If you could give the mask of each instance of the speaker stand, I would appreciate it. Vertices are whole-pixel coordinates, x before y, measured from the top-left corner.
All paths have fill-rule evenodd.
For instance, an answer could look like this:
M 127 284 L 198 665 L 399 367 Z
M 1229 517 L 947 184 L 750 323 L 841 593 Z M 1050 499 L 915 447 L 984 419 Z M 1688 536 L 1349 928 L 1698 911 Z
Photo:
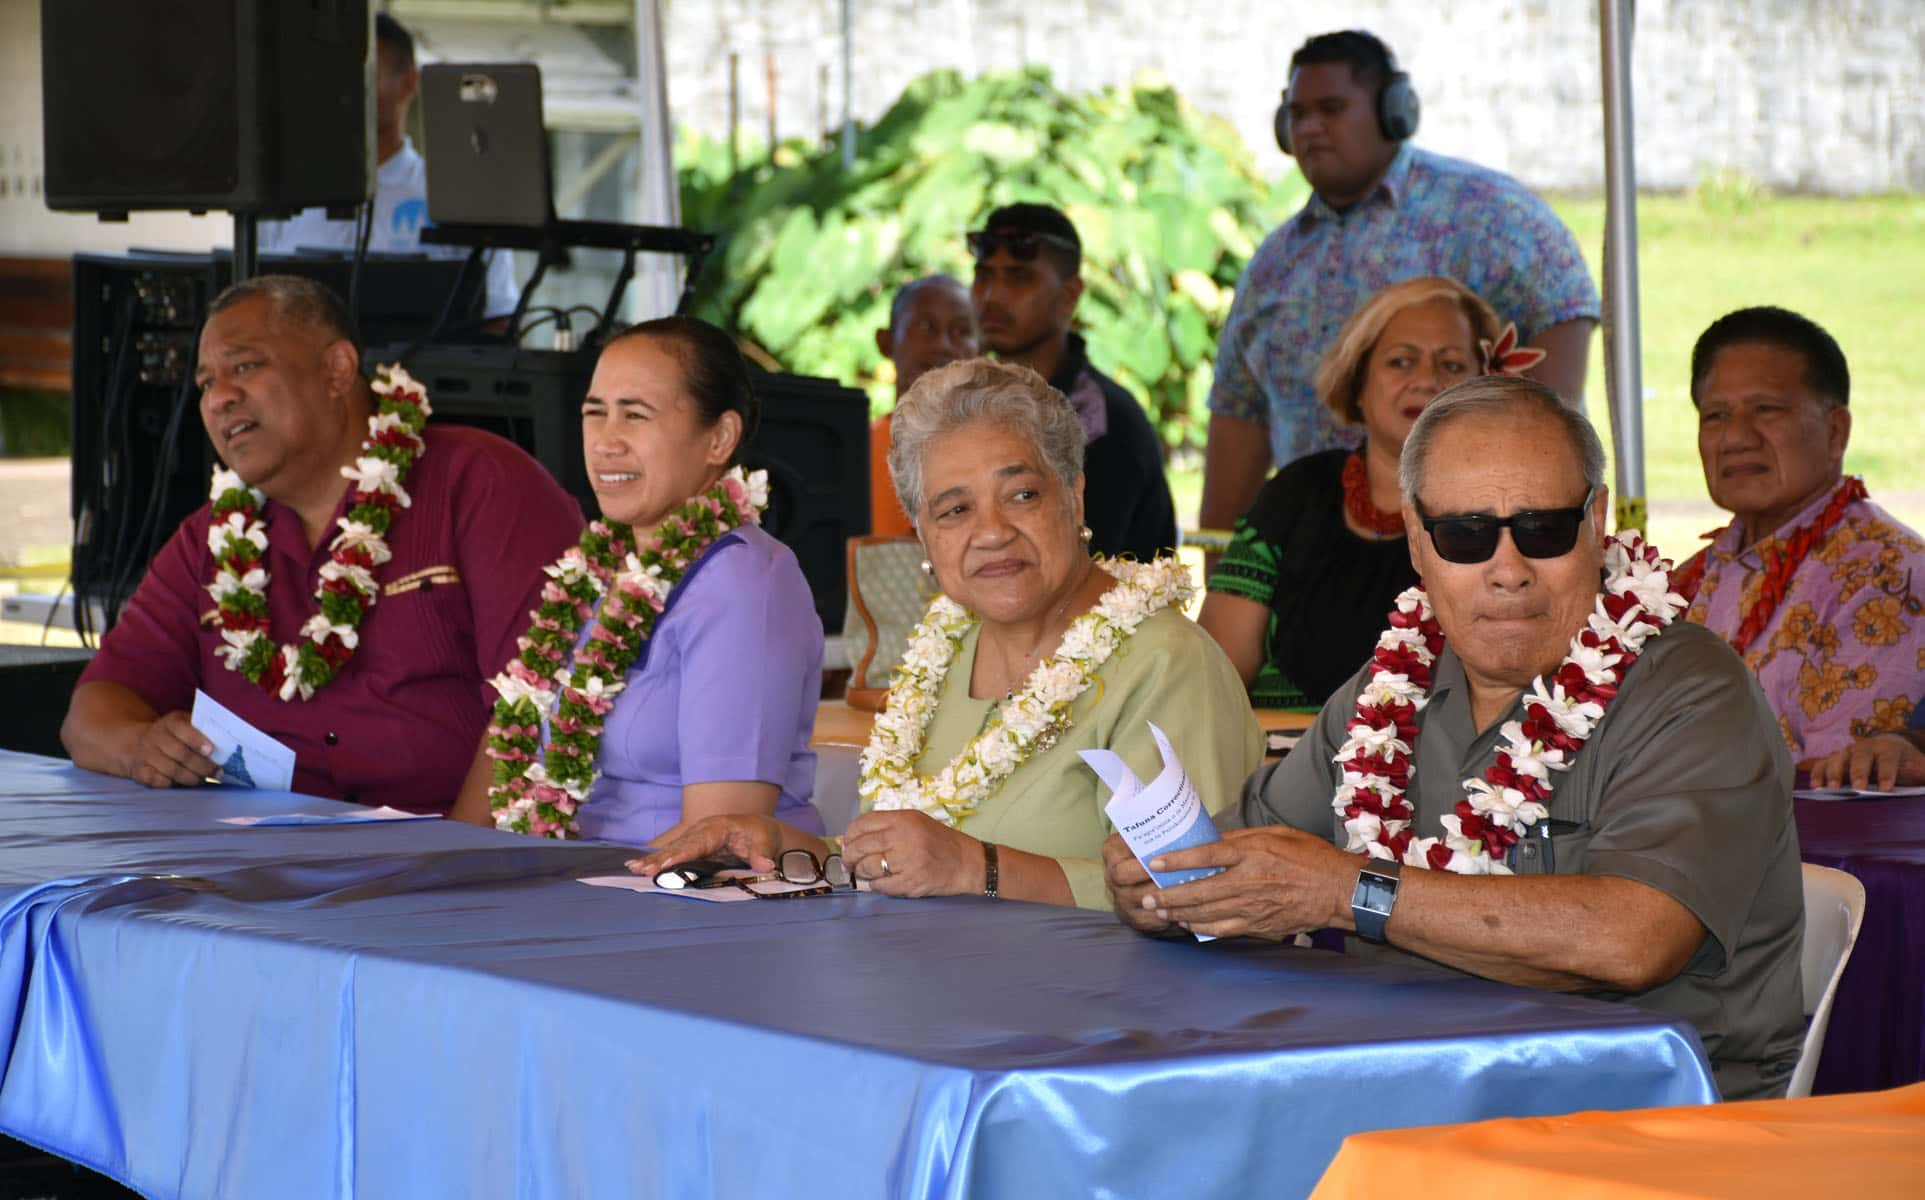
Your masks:
M 233 282 L 240 282 L 259 275 L 258 213 L 251 211 L 237 211 L 232 214 L 234 222 L 232 277 Z

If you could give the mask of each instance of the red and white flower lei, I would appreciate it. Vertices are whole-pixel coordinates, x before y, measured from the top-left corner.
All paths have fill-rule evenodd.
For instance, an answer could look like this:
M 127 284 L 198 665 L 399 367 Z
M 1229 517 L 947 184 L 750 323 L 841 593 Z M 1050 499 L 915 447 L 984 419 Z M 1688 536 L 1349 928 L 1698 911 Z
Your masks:
M 381 367 L 371 385 L 378 404 L 354 464 L 340 469 L 352 483 L 347 512 L 339 518 L 328 561 L 319 568 L 315 598 L 320 611 L 301 626 L 302 642 L 282 645 L 273 641 L 267 591 L 270 576 L 262 563 L 269 542 L 265 524 L 258 516 L 266 497 L 232 470 L 216 468 L 210 490 L 213 512 L 207 540 L 214 559 L 214 579 L 207 589 L 217 604 L 214 627 L 223 641 L 214 651 L 229 670 L 237 671 L 283 701 L 308 700 L 343 670 L 359 645 L 358 628 L 381 592 L 373 571 L 393 557 L 384 536 L 398 512 L 412 503 L 403 483 L 425 447 L 420 435 L 432 410 L 425 392 L 399 365 Z
M 710 545 L 741 525 L 757 522 L 768 501 L 767 472 L 735 468 L 704 493 L 685 502 L 640 541 L 628 525 L 598 520 L 587 525 L 578 544 L 544 570 L 549 577 L 518 653 L 492 681 L 499 697 L 486 736 L 486 752 L 494 762 L 490 801 L 497 829 L 562 839 L 578 835 L 576 815 L 599 777 L 598 756 L 604 721 L 674 587 Z M 597 623 L 579 653 L 573 653 L 578 632 L 592 616 Z M 543 719 L 548 721 L 548 743 L 541 742 Z
M 1444 837 L 1416 838 L 1410 829 L 1415 811 L 1405 795 L 1411 774 L 1417 714 L 1426 706 L 1433 665 L 1445 641 L 1421 585 L 1402 592 L 1373 654 L 1370 679 L 1360 694 L 1347 739 L 1332 759 L 1344 773 L 1332 801 L 1348 834 L 1347 850 L 1415 866 L 1471 874 L 1511 874 L 1503 859 L 1522 833 L 1547 816 L 1551 771 L 1566 771 L 1601 719 L 1646 641 L 1673 622 L 1687 603 L 1668 586 L 1671 564 L 1632 530 L 1608 538 L 1605 545 L 1606 580 L 1586 627 L 1571 641 L 1569 653 L 1554 671 L 1533 681 L 1522 721 L 1507 721 L 1500 731 L 1504 743 L 1483 778 L 1464 780 L 1465 799 L 1441 819 Z

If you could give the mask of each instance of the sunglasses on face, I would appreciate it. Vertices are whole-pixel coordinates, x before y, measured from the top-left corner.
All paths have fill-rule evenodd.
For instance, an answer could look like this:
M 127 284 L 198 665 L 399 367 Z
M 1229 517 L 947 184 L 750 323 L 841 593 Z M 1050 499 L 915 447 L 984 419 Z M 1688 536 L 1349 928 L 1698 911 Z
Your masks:
M 1597 489 L 1591 487 L 1578 507 L 1523 511 L 1505 517 L 1477 514 L 1429 517 L 1418 507 L 1419 518 L 1440 558 L 1455 564 L 1476 564 L 1488 561 L 1495 553 L 1504 529 L 1509 528 L 1518 553 L 1531 559 L 1559 558 L 1572 550 Z
M 1006 251 L 1013 259 L 1023 262 L 1032 261 L 1046 244 L 1067 251 L 1076 250 L 1075 245 L 1065 238 L 1052 234 L 1026 231 L 996 232 L 984 230 L 971 232 L 966 235 L 966 243 L 973 258 L 978 262 L 988 259 L 1000 250 Z

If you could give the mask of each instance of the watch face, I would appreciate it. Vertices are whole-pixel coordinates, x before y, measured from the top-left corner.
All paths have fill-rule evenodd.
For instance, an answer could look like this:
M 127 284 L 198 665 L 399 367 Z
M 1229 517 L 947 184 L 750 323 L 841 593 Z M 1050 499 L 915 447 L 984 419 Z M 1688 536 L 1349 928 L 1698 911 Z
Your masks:
M 1358 889 L 1359 906 L 1380 913 L 1388 912 L 1395 897 L 1397 888 L 1396 881 L 1365 871 L 1360 874 Z

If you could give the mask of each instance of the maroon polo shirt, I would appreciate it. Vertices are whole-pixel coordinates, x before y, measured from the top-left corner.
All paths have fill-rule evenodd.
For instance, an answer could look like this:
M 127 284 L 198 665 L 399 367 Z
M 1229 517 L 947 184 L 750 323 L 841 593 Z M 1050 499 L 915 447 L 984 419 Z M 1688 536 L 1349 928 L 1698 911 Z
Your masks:
M 221 664 L 209 592 L 214 561 L 206 540 L 212 511 L 206 504 L 183 523 L 155 558 L 123 614 L 80 679 L 125 685 L 162 713 L 190 709 L 197 687 L 296 752 L 295 791 L 417 811 L 447 811 L 477 748 L 495 693 L 485 682 L 501 669 L 526 629 L 545 566 L 576 540 L 584 522 L 579 506 L 534 459 L 501 437 L 464 426 L 429 425 L 425 450 L 404 482 L 413 504 L 400 512 L 386 535 L 394 557 L 375 572 L 383 591 L 360 627 L 360 645 L 343 671 L 309 700 L 284 702 Z M 317 608 L 313 595 L 334 524 L 318 546 L 308 549 L 298 515 L 270 501 L 265 507 L 269 606 L 275 640 L 288 643 Z

